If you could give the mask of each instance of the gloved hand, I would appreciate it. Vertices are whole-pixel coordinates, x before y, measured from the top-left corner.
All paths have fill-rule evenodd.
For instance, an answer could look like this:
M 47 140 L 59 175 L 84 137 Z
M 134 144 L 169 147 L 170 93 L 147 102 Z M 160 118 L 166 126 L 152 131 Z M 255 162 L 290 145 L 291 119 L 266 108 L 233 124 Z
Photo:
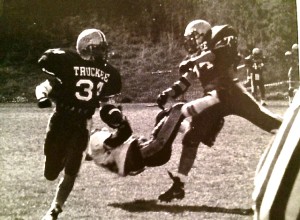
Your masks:
M 167 103 L 168 99 L 168 94 L 164 92 L 163 92 L 159 94 L 156 101 L 159 107 L 163 109 L 163 106 Z
M 38 100 L 38 107 L 41 108 L 48 108 L 52 106 L 52 104 L 50 100 L 46 97 L 44 97 Z

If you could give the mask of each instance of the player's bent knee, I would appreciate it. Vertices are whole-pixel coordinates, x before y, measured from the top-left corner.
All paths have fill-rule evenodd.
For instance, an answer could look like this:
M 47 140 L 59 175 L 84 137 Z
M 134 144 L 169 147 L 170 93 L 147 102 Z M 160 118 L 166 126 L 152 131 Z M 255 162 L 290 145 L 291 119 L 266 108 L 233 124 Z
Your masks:
M 217 91 L 213 90 L 207 95 L 201 98 L 187 103 L 183 105 L 181 110 L 183 115 L 186 117 L 194 116 L 201 113 L 202 112 L 206 109 L 219 103 L 220 103 L 220 100 L 218 96 Z
M 191 126 L 189 130 L 186 132 L 182 141 L 182 144 L 185 145 L 193 147 L 198 147 L 199 143 L 201 142 L 206 145 L 210 147 L 212 147 L 214 144 L 219 133 L 223 127 L 225 122 L 224 118 L 217 118 L 210 126 L 205 128 L 201 127 L 201 129 L 193 126 Z
M 59 172 L 47 171 L 45 171 L 44 174 L 45 178 L 50 181 L 52 181 L 56 180 L 59 174 Z
M 51 181 L 56 180 L 62 170 L 64 169 L 64 163 L 60 163 L 52 158 L 48 157 L 46 157 L 45 168 L 44 172 L 44 176 L 47 180 Z

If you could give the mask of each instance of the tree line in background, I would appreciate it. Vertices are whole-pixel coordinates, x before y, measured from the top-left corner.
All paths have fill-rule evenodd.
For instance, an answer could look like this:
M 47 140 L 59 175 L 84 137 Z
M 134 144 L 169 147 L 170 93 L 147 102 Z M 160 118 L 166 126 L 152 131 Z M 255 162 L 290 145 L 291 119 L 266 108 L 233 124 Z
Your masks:
M 45 77 L 36 66 L 36 62 L 42 52 L 49 48 L 58 47 L 74 47 L 78 35 L 83 29 L 95 27 L 100 29 L 105 33 L 115 55 L 110 61 L 121 70 L 124 81 L 123 93 L 137 101 L 153 101 L 155 95 L 174 80 L 173 76 L 164 75 L 164 80 L 160 80 L 162 75 L 150 75 L 151 72 L 159 70 L 172 70 L 172 74 L 178 76 L 177 67 L 184 55 L 182 35 L 187 24 L 192 20 L 200 18 L 209 21 L 212 25 L 225 24 L 230 24 L 237 30 L 239 38 L 239 49 L 242 55 L 247 56 L 254 46 L 261 48 L 268 59 L 268 70 L 266 74 L 266 81 L 285 80 L 287 76 L 287 69 L 284 54 L 297 40 L 297 27 L 296 4 L 295 0 L 188 0 L 12 0 L 3 2 L 1 14 L 0 27 L 0 99 L 8 99 L 14 96 L 25 96 L 30 100 L 34 100 L 34 86 Z M 145 81 L 145 77 L 150 80 Z

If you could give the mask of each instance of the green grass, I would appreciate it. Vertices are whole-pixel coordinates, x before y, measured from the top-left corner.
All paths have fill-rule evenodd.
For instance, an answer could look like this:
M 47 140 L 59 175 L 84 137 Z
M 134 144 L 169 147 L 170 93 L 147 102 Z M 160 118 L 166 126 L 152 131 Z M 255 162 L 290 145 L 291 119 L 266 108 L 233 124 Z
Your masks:
M 175 171 L 178 164 L 181 147 L 181 133 L 175 140 L 174 149 L 171 160 L 164 166 L 149 169 L 138 176 L 121 178 L 98 167 L 92 162 L 85 162 L 72 192 L 65 206 L 60 219 L 68 220 L 79 219 L 89 220 L 100 219 L 245 219 L 252 219 L 251 206 L 251 195 L 253 188 L 253 179 L 256 166 L 260 156 L 270 140 L 271 135 L 259 129 L 245 120 L 234 116 L 228 116 L 225 125 L 213 148 L 200 145 L 197 158 L 186 185 L 186 196 L 183 200 L 170 203 L 161 203 L 156 201 L 159 194 L 168 188 L 171 183 L 166 171 Z M 40 219 L 48 208 L 52 200 L 58 180 L 51 182 L 44 179 L 43 174 L 44 163 L 43 147 L 46 125 L 52 109 L 39 109 L 33 104 L 0 104 L 0 169 L 0 220 Z M 149 137 L 154 121 L 155 115 L 160 110 L 156 107 L 147 107 L 143 104 L 129 104 L 123 106 L 124 112 L 128 117 L 136 134 Z M 268 107 L 273 111 L 282 114 L 287 109 L 287 102 L 270 102 Z M 93 127 L 99 127 L 103 126 L 96 113 L 93 118 Z

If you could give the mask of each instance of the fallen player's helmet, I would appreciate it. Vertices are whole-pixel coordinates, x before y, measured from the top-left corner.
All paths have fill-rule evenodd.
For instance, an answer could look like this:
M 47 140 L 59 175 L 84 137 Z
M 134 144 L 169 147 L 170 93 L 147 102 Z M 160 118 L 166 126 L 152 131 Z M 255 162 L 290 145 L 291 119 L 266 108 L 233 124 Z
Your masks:
M 105 127 L 100 130 L 97 130 L 99 129 L 93 131 L 90 137 L 89 146 L 89 152 L 91 156 L 96 164 L 101 164 L 104 159 L 104 157 L 106 157 L 105 153 L 107 150 L 105 146 L 104 145 L 104 141 L 111 136 L 111 132 L 106 128 Z
M 134 175 L 138 174 L 144 170 L 144 161 L 141 154 L 138 139 L 132 136 L 127 140 L 123 143 L 116 147 L 109 146 L 104 142 L 113 134 L 106 128 L 100 130 L 96 130 L 92 133 L 90 137 L 89 148 L 89 152 L 95 164 L 112 172 L 117 173 L 121 176 Z
M 78 36 L 76 45 L 76 49 L 78 53 L 83 59 L 88 60 L 94 60 L 97 58 L 103 59 L 107 59 L 108 49 L 108 45 L 106 39 L 106 38 L 103 32 L 97 29 L 87 29 L 83 31 L 82 31 L 79 36 Z
M 208 22 L 204 20 L 199 19 L 193 21 L 188 24 L 186 28 L 184 33 L 185 41 L 185 48 L 189 54 L 193 54 L 199 51 L 199 50 L 203 51 L 203 50 L 207 49 L 207 41 L 211 36 L 211 26 Z

